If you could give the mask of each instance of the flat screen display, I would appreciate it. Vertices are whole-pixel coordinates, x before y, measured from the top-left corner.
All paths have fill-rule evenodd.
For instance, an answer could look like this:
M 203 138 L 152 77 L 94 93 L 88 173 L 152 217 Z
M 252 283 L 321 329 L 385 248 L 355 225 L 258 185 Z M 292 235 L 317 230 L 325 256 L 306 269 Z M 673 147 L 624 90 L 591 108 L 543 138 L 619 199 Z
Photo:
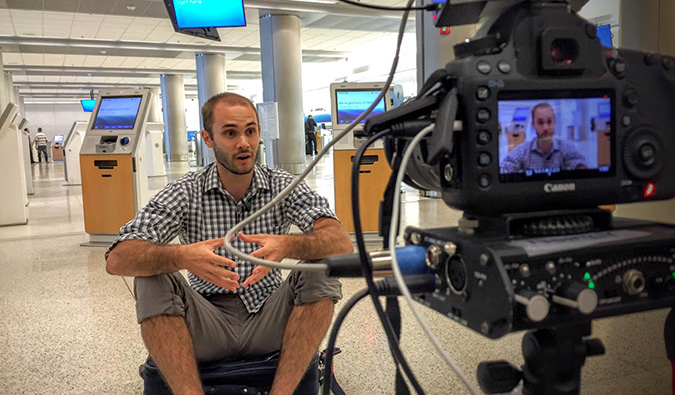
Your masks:
M 175 13 L 177 26 L 182 29 L 189 28 L 230 27 L 235 27 L 246 26 L 246 22 L 243 3 L 243 0 L 173 0 L 173 6 Z
M 349 124 L 356 120 L 356 118 L 372 104 L 380 93 L 380 90 L 371 90 L 335 90 L 336 102 L 337 124 Z M 375 115 L 380 114 L 385 112 L 384 97 L 374 108 L 372 112 L 360 122 L 365 123 L 367 119 Z
M 135 125 L 141 102 L 142 96 L 128 96 L 126 97 L 102 97 L 99 108 L 94 121 L 93 129 L 133 129 Z
M 601 25 L 597 27 L 596 34 L 600 41 L 603 46 L 608 47 L 612 47 L 612 41 L 611 26 L 608 24 L 604 24 L 606 25 Z
M 81 102 L 82 108 L 84 112 L 92 112 L 95 106 L 95 100 L 93 99 L 89 100 L 81 100 Z
M 611 127 L 614 123 L 612 111 L 613 101 L 611 92 L 594 91 L 572 93 L 550 92 L 502 92 L 498 98 L 500 182 L 514 182 L 602 177 L 613 175 L 614 171 L 613 144 Z M 522 114 L 522 108 L 527 108 L 527 118 L 521 121 L 522 116 L 515 116 L 516 111 Z
M 54 138 L 53 143 L 56 144 L 62 144 L 64 139 L 64 135 L 56 135 Z

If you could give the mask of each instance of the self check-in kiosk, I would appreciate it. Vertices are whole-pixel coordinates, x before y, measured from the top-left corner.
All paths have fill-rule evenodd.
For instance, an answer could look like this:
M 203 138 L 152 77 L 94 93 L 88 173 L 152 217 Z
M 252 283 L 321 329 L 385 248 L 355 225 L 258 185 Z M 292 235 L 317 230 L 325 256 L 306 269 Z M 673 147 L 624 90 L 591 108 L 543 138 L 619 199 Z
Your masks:
M 364 159 L 361 166 L 360 203 L 362 210 L 362 224 L 364 232 L 375 232 L 378 228 L 379 198 L 383 195 L 391 172 L 383 148 L 382 142 L 378 141 L 370 148 L 365 151 Z M 331 99 L 331 112 L 333 135 L 336 136 L 346 129 L 354 120 L 374 102 L 385 83 L 334 83 L 330 85 Z M 353 160 L 357 150 L 366 139 L 354 138 L 354 132 L 362 131 L 365 124 L 365 119 L 347 135 L 334 144 L 335 204 L 336 214 L 347 230 L 353 233 L 354 227 L 351 212 L 351 173 Z M 392 87 L 378 103 L 369 116 L 380 114 L 392 108 L 395 104 L 392 98 L 402 99 L 402 91 Z
M 24 153 L 25 138 L 22 132 L 18 130 L 18 125 L 21 120 L 17 115 L 18 108 L 16 104 L 10 102 L 0 116 L 0 169 L 0 181 L 3 191 L 0 195 L 0 225 L 11 225 L 26 224 L 28 220 L 28 209 L 27 190 L 25 174 Z
M 148 190 L 145 137 L 145 128 L 149 107 L 150 90 L 121 90 L 100 92 L 81 147 L 80 156 L 81 175 L 85 230 L 90 236 L 90 242 L 82 245 L 91 246 L 100 246 L 109 244 L 117 235 L 120 227 L 133 218 L 137 210 L 148 202 Z
M 17 114 L 17 119 L 21 119 L 18 126 L 19 134 L 25 140 L 22 144 L 23 157 L 24 171 L 26 181 L 27 195 L 34 195 L 34 189 L 32 173 L 31 168 L 31 151 L 31 143 L 30 136 L 26 133 L 22 131 L 28 126 L 28 121 L 24 118 L 21 115 Z
M 66 185 L 81 185 L 80 159 L 80 153 L 83 142 L 88 126 L 88 121 L 75 121 L 72 126 L 63 144 L 63 156 Z
M 166 171 L 164 163 L 163 144 L 164 124 L 160 122 L 147 122 L 145 136 L 147 151 L 147 171 L 148 177 L 155 177 L 166 176 Z
M 53 140 L 51 144 L 52 157 L 52 161 L 54 162 L 59 161 L 63 161 L 63 149 L 64 135 L 60 134 L 62 135 L 55 135 Z

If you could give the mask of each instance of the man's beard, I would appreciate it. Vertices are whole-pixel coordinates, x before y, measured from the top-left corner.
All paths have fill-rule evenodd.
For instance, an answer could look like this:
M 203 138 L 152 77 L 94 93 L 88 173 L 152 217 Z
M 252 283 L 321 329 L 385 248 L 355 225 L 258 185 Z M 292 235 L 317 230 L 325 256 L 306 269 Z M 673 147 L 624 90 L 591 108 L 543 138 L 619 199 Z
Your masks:
M 553 136 L 548 136 L 550 137 L 539 137 L 539 141 L 542 143 L 546 143 L 547 144 L 552 142 L 553 140 Z
M 226 153 L 221 150 L 214 144 L 213 146 L 214 154 L 218 163 L 233 174 L 242 175 L 248 174 L 252 172 L 254 168 L 255 164 L 255 160 L 253 152 L 247 151 L 237 152 L 233 157 L 243 153 L 249 153 L 253 159 L 251 163 L 251 167 L 247 169 L 239 170 L 235 164 L 233 159 L 230 158 Z

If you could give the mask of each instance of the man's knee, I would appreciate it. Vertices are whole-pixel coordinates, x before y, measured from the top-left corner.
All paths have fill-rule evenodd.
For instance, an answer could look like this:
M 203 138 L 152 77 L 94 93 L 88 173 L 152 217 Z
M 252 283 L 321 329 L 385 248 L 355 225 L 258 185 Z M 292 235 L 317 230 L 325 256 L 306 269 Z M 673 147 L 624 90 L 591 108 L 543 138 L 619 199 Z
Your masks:
M 300 305 L 314 303 L 323 300 L 331 300 L 334 304 L 342 298 L 341 285 L 340 281 L 336 278 L 326 276 L 324 272 L 318 271 L 293 271 L 288 278 L 289 284 L 294 294 L 294 305 Z
M 185 288 L 190 286 L 180 273 L 176 272 L 147 277 L 136 277 L 134 280 L 134 293 L 136 301 L 137 320 L 139 324 L 149 318 L 162 315 L 177 316 L 185 317 Z

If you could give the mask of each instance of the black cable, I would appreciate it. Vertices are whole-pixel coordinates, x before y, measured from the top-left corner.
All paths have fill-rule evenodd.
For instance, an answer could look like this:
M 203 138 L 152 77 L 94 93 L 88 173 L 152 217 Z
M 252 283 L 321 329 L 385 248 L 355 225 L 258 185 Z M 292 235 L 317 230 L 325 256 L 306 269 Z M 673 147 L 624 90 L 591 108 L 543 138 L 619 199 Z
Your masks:
M 392 7 L 361 3 L 357 1 L 351 0 L 338 0 L 338 1 L 352 5 L 360 7 L 380 10 L 393 11 L 412 11 L 416 10 L 429 11 L 433 11 L 438 9 L 438 4 L 434 3 L 431 3 L 425 6 L 415 7 Z
M 359 198 L 359 171 L 362 158 L 367 148 L 384 135 L 389 133 L 389 130 L 384 130 L 371 137 L 363 144 L 359 147 L 353 161 L 352 174 L 352 187 L 351 191 L 352 201 L 352 213 L 354 224 L 354 231 L 361 263 L 362 271 L 370 292 L 373 303 L 388 340 L 395 362 L 400 364 L 406 375 L 418 394 L 424 394 L 423 390 L 417 381 L 400 349 L 397 337 L 394 332 L 393 326 L 386 315 L 379 301 L 372 275 L 372 269 L 369 258 L 366 251 L 360 215 Z
M 336 340 L 340 327 L 350 310 L 362 299 L 369 294 L 369 289 L 367 288 L 361 290 L 349 299 L 336 318 L 330 333 L 326 351 L 326 357 L 324 363 L 324 368 L 323 395 L 329 395 L 333 372 L 333 368 L 332 364 Z

